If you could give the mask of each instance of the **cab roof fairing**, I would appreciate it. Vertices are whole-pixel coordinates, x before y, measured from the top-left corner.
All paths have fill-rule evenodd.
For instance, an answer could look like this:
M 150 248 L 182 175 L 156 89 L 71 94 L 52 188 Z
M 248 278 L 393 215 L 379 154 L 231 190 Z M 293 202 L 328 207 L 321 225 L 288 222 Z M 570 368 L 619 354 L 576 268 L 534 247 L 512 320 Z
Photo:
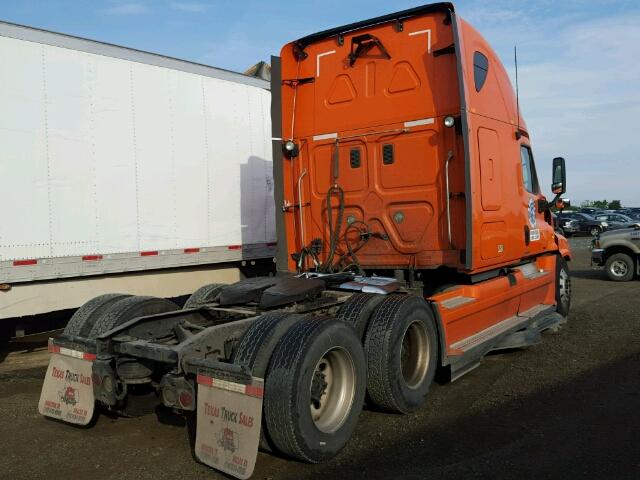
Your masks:
M 288 43 L 282 48 L 281 55 L 288 49 L 292 49 L 295 55 L 304 54 L 304 49 L 312 43 L 359 30 L 386 23 L 394 22 L 429 13 L 436 12 L 454 12 L 454 5 L 449 2 L 438 2 L 440 3 L 429 4 L 361 21 L 352 23 L 311 34 L 294 41 Z
M 461 17 L 456 16 L 458 24 L 458 35 L 460 56 L 465 86 L 465 105 L 469 112 L 491 117 L 514 126 L 514 132 L 518 129 L 527 137 L 529 136 L 527 126 L 520 109 L 519 114 L 515 91 L 509 76 L 502 62 L 487 40 L 470 24 Z M 490 77 L 496 81 L 506 112 L 506 118 L 502 115 L 496 113 L 495 109 L 487 110 L 486 104 L 483 105 L 482 97 L 474 90 L 473 71 L 473 56 L 476 51 L 479 51 L 489 58 Z

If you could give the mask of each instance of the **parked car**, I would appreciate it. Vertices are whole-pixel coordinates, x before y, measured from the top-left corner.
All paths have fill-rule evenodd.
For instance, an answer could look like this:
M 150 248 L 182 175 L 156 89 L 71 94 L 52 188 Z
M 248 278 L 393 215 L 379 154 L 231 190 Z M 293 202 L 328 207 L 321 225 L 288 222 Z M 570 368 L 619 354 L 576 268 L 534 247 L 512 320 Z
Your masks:
M 609 229 L 612 230 L 631 227 L 634 224 L 638 222 L 631 217 L 623 214 L 617 213 L 609 213 L 596 216 L 596 220 L 604 221 L 609 225 Z
M 569 237 L 574 234 L 579 232 L 578 220 L 567 218 L 568 217 L 563 218 L 559 217 L 555 214 L 552 214 L 553 220 L 554 230 L 558 233 L 564 235 L 565 237 Z
M 604 266 L 607 274 L 610 279 L 616 281 L 631 281 L 640 271 L 640 225 L 637 224 L 632 227 L 606 232 L 598 236 L 593 240 L 592 245 L 591 259 L 592 263 L 600 266 Z
M 630 208 L 618 212 L 629 217 L 636 221 L 640 221 L 640 209 L 636 208 Z
M 564 211 L 558 214 L 558 220 L 560 227 L 565 234 L 566 235 L 576 234 L 580 233 L 593 235 L 594 236 L 609 229 L 607 221 L 603 220 L 598 220 L 587 214 L 579 212 L 564 212 Z M 570 221 L 576 222 L 571 225 Z
M 584 208 L 580 208 L 579 212 L 582 213 L 589 214 L 587 215 L 594 216 L 602 212 L 602 210 L 600 209 L 589 207 L 582 207 Z

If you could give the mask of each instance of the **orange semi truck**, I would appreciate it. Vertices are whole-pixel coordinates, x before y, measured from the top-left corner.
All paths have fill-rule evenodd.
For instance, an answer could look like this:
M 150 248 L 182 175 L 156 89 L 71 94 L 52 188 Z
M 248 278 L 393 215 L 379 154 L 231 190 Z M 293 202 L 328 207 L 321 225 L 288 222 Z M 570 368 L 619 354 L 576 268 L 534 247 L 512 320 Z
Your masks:
M 491 350 L 526 346 L 538 342 L 542 331 L 556 328 L 568 316 L 571 294 L 567 263 L 571 256 L 566 239 L 554 232 L 550 208 L 567 188 L 564 159 L 553 159 L 553 200 L 547 200 L 539 188 L 528 132 L 504 67 L 482 36 L 456 14 L 452 3 L 437 3 L 323 31 L 287 44 L 272 62 L 272 104 L 278 244 L 278 276 L 249 278 L 231 285 L 208 284 L 194 293 L 183 309 L 164 299 L 115 294 L 99 296 L 76 311 L 63 335 L 50 341 L 51 359 L 40 402 L 40 413 L 76 424 L 89 424 L 99 407 L 133 416 L 159 403 L 196 421 L 195 454 L 200 461 L 242 479 L 251 476 L 259 447 L 311 463 L 330 460 L 345 446 L 354 429 L 367 393 L 370 407 L 406 414 L 424 406 L 435 375 L 454 380 L 471 369 Z M 75 405 L 61 403 L 54 394 L 67 387 L 77 388 Z M 233 432 L 233 442 L 218 442 Z

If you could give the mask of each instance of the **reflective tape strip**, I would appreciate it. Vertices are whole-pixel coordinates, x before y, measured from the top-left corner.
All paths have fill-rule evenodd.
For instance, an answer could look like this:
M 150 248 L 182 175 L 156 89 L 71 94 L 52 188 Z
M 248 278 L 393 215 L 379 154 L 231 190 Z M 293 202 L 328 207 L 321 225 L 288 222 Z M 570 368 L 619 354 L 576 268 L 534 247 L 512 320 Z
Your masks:
M 75 350 L 64 347 L 59 346 L 49 341 L 48 349 L 50 353 L 55 353 L 75 358 L 92 361 L 96 359 L 96 354 Z
M 241 250 L 246 247 L 248 249 L 265 246 L 270 247 L 276 246 L 278 242 L 268 242 L 263 244 L 253 244 L 243 245 L 239 244 L 217 247 L 192 247 L 180 249 L 179 252 L 189 254 L 204 252 L 208 252 L 213 248 L 226 248 L 229 250 Z M 107 254 L 106 256 L 102 254 L 92 254 L 78 257 L 74 257 L 83 262 L 90 262 L 111 260 L 117 259 L 118 261 L 123 254 Z M 46 264 L 50 263 L 53 259 L 23 259 L 21 260 L 12 260 L 10 264 L 16 267 L 21 266 L 29 266 L 38 265 L 39 263 Z M 153 250 L 151 251 L 144 251 L 136 252 L 132 255 L 137 255 L 143 257 L 173 255 L 177 250 Z M 70 257 L 63 257 L 67 259 Z
M 252 385 L 251 384 L 247 385 L 239 383 L 210 377 L 202 374 L 197 374 L 197 381 L 198 384 L 217 388 L 240 393 L 258 398 L 263 398 L 264 394 L 264 387 Z
M 213 382 L 213 378 L 201 374 L 197 374 L 197 383 L 200 384 L 207 386 L 212 386 Z
M 328 55 L 335 54 L 337 50 L 332 50 L 322 53 L 318 54 L 316 60 L 316 77 L 319 77 L 320 73 L 320 61 L 321 57 Z
M 405 122 L 404 125 L 406 127 L 411 127 L 425 125 L 433 124 L 435 120 L 433 119 L 435 118 L 424 118 L 426 119 L 421 119 L 410 121 Z
M 225 390 L 238 392 L 241 393 L 245 393 L 246 386 L 244 384 L 213 378 L 212 381 L 212 386 L 218 388 Z
M 313 136 L 313 141 L 318 141 L 330 139 L 336 139 L 338 136 L 337 132 L 333 132 L 335 133 L 331 133 L 316 135 Z
M 30 259 L 28 260 L 19 260 L 13 261 L 13 266 L 21 266 L 36 265 L 38 262 L 38 260 L 34 259 Z
M 258 398 L 263 398 L 264 394 L 264 388 L 262 387 L 251 385 L 246 385 L 245 392 L 246 395 L 252 396 Z

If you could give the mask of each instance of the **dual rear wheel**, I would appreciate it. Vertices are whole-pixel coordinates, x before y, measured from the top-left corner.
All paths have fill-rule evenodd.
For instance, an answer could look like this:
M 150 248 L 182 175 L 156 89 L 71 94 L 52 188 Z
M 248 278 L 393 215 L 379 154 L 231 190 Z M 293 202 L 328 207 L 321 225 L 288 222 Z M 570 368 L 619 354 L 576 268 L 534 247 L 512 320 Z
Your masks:
M 429 306 L 422 298 L 405 295 L 392 295 L 381 297 L 376 295 L 356 294 L 345 303 L 336 318 L 316 316 L 282 315 L 277 319 L 268 314 L 261 317 L 249 328 L 234 355 L 234 363 L 243 363 L 259 376 L 264 372 L 265 382 L 264 413 L 261 446 L 270 450 L 277 450 L 293 458 L 314 463 L 331 459 L 344 447 L 354 430 L 367 392 L 369 403 L 381 410 L 402 413 L 412 412 L 422 406 L 435 374 L 438 350 L 435 323 Z

